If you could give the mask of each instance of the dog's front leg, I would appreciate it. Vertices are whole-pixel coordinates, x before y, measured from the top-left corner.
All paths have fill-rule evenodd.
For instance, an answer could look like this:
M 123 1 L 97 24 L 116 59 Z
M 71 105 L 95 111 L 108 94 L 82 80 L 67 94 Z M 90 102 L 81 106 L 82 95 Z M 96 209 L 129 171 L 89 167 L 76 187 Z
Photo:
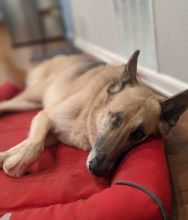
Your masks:
M 12 148 L 7 151 L 3 152 L 0 153 L 0 165 L 9 176 L 18 177 L 22 176 L 27 170 L 28 166 L 35 161 L 36 161 L 43 150 L 46 137 L 48 132 L 51 127 L 51 122 L 45 110 L 39 112 L 37 116 L 33 119 L 31 126 L 31 127 L 28 138 L 19 144 Z

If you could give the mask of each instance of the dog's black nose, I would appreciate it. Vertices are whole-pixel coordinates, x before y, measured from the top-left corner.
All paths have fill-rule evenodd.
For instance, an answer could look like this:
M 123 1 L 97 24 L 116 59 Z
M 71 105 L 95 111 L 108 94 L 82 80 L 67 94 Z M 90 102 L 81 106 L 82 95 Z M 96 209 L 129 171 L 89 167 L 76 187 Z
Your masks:
M 92 174 L 98 176 L 106 176 L 106 172 L 104 164 L 99 162 L 96 158 L 95 158 L 91 160 L 89 164 L 89 169 Z
M 95 175 L 96 172 L 97 174 L 97 160 L 96 159 L 92 159 L 89 163 L 89 169 L 91 173 Z

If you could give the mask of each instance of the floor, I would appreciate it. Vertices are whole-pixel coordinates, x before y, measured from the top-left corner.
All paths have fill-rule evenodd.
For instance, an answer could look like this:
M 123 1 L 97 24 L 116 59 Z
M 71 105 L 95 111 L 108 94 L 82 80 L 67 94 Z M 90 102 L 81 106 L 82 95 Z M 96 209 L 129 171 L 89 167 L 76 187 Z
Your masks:
M 173 215 L 172 219 L 177 219 L 184 220 L 188 219 L 188 111 L 183 114 L 177 125 L 170 133 L 166 140 L 166 150 L 168 158 L 171 175 L 171 180 L 173 188 L 173 206 L 172 211 Z M 16 49 L 11 48 L 10 39 L 9 34 L 3 26 L 0 26 L 0 82 L 8 80 L 21 85 L 24 81 L 25 76 L 30 69 L 38 63 L 36 62 L 32 62 L 31 59 L 33 52 L 41 49 L 41 45 L 29 47 L 25 47 Z M 57 43 L 53 43 L 48 45 L 49 48 L 54 48 L 62 46 L 62 41 Z
M 42 45 L 35 45 L 16 48 L 12 48 L 11 45 L 11 41 L 10 36 L 8 32 L 4 26 L 0 24 L 0 49 L 1 47 L 0 54 L 0 82 L 2 82 L 8 80 L 13 82 L 19 85 L 24 83 L 25 77 L 30 70 L 32 68 L 38 64 L 41 60 L 33 60 L 34 55 L 39 54 L 44 51 L 44 46 Z M 60 48 L 64 47 L 64 45 L 63 41 L 59 41 L 55 42 L 49 43 L 45 46 L 48 51 L 52 50 L 56 50 Z

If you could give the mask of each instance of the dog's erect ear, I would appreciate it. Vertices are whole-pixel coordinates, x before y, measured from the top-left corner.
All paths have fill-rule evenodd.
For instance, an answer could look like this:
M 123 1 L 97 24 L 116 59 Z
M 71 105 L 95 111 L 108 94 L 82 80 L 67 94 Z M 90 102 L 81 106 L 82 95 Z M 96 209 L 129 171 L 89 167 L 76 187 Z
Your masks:
M 161 122 L 165 122 L 168 127 L 169 128 L 170 128 L 176 125 L 177 122 L 182 113 L 185 112 L 186 109 L 188 109 L 188 90 L 183 91 L 185 92 L 180 93 L 175 96 L 168 99 L 167 99 L 161 103 L 161 109 L 160 118 Z
M 115 81 L 109 86 L 108 91 L 108 92 L 112 93 L 116 93 L 120 91 L 124 88 L 125 85 L 135 85 L 133 84 L 137 83 L 136 75 L 137 73 L 137 64 L 138 56 L 140 51 L 138 50 L 136 50 L 130 58 L 128 62 L 125 66 L 124 70 L 120 78 L 116 81 Z
M 132 84 L 132 85 L 136 83 L 137 81 L 136 77 L 137 73 L 137 64 L 138 58 L 140 51 L 138 50 L 136 50 L 130 58 L 128 62 L 125 66 L 125 69 L 123 73 L 123 80 L 128 83 Z

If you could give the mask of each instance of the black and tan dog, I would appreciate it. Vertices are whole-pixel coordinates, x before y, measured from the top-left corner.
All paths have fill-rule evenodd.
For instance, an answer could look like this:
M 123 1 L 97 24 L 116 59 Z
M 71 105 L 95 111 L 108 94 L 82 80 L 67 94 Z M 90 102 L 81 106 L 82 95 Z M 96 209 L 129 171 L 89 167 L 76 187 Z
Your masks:
M 94 174 L 102 176 L 112 172 L 114 165 L 119 157 L 124 151 L 129 149 L 137 143 L 142 141 L 152 134 L 160 134 L 163 136 L 167 134 L 171 127 L 175 125 L 180 116 L 188 107 L 188 90 L 171 98 L 166 99 L 157 95 L 152 91 L 139 83 L 136 77 L 137 67 L 137 60 L 139 51 L 136 51 L 129 60 L 127 64 L 119 66 L 106 65 L 101 65 L 95 60 L 84 55 L 70 56 L 59 56 L 50 60 L 46 61 L 33 70 L 29 75 L 26 88 L 23 93 L 9 101 L 4 101 L 0 103 L 0 112 L 21 111 L 43 108 L 33 120 L 29 134 L 27 139 L 5 152 L 0 152 L 0 165 L 9 176 L 18 177 L 24 174 L 27 170 L 28 166 L 38 158 L 45 146 L 55 143 L 57 140 L 66 144 L 75 146 L 81 149 L 90 151 L 86 164 L 88 169 Z

